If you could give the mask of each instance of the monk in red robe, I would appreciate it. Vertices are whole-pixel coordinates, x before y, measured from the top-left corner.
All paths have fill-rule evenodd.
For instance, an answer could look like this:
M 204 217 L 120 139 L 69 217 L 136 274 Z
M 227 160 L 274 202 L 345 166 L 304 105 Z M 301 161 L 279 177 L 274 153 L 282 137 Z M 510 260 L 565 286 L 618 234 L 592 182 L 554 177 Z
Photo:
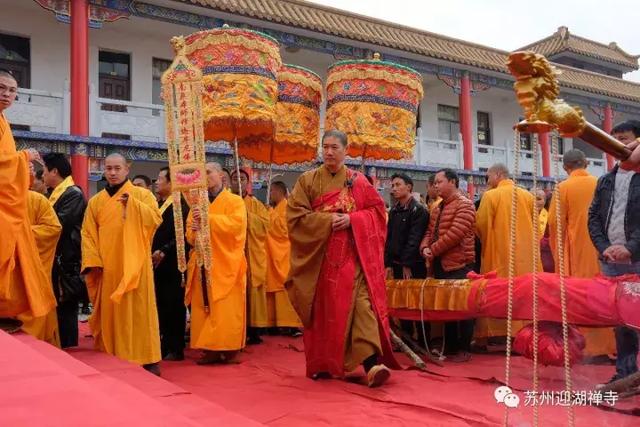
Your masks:
M 390 340 L 386 299 L 383 251 L 386 234 L 385 207 L 383 200 L 363 175 L 345 168 L 344 161 L 347 148 L 347 136 L 339 131 L 332 130 L 324 134 L 323 141 L 324 165 L 303 174 L 298 180 L 288 202 L 287 216 L 291 250 L 291 268 L 286 286 L 291 300 L 305 328 L 303 337 L 305 348 L 307 375 L 314 379 L 333 376 L 342 377 L 362 364 L 367 375 L 368 386 L 373 387 L 382 385 L 390 376 L 389 368 L 400 368 L 393 357 Z

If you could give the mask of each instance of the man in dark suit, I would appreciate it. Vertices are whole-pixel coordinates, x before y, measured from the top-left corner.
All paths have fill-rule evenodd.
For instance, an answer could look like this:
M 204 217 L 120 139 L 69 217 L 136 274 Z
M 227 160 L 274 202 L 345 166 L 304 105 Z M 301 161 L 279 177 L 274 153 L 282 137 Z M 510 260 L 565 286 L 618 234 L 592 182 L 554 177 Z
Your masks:
M 184 289 L 182 281 L 182 275 L 178 269 L 177 254 L 174 220 L 174 210 L 171 193 L 170 171 L 167 166 L 160 170 L 156 183 L 159 207 L 162 215 L 162 222 L 155 233 L 152 246 L 152 258 L 154 269 L 154 279 L 158 312 L 163 361 L 177 361 L 184 360 L 186 309 L 184 302 Z M 188 208 L 183 199 L 182 206 L 183 221 L 187 220 Z
M 78 346 L 78 303 L 88 299 L 86 286 L 80 274 L 81 260 L 81 228 L 87 203 L 81 189 L 75 185 L 72 176 L 71 164 L 63 154 L 57 153 L 48 153 L 43 158 L 44 165 L 43 174 L 43 180 L 49 191 L 49 201 L 54 209 L 62 227 L 62 232 L 58 241 L 52 273 L 52 282 L 57 302 L 57 313 L 59 328 L 60 342 L 62 348 Z

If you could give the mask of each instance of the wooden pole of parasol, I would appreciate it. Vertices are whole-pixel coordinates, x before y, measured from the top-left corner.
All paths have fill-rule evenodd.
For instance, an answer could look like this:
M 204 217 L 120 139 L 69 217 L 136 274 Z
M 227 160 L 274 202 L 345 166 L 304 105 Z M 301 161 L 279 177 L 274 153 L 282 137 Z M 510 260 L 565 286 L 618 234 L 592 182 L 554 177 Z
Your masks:
M 366 154 L 367 146 L 365 143 L 362 154 L 361 171 L 363 175 L 366 175 L 365 167 L 366 165 Z
M 241 198 L 243 197 L 242 193 L 242 189 L 240 173 L 240 166 L 239 157 L 238 146 L 237 135 L 235 131 L 234 134 L 234 159 L 236 172 L 237 176 L 238 188 L 239 193 L 238 194 Z
M 268 177 L 267 185 L 266 204 L 268 206 L 270 206 L 270 193 L 273 169 L 273 158 L 274 154 L 275 136 L 275 128 L 274 128 L 272 140 L 270 148 L 269 162 Z

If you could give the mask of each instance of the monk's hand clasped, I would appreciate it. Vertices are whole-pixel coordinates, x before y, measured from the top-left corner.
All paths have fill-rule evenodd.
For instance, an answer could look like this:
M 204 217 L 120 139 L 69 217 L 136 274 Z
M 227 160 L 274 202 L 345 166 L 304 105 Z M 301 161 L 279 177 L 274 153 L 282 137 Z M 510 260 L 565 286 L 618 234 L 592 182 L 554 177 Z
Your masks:
M 152 257 L 152 263 L 154 268 L 155 268 L 161 263 L 165 256 L 164 251 L 163 253 L 161 250 L 157 250 L 153 252 Z
M 333 214 L 332 227 L 333 231 L 338 231 L 346 229 L 350 227 L 350 216 L 347 214 L 335 213 Z
M 130 195 L 126 193 L 122 195 L 118 200 L 124 207 L 126 207 L 128 202 L 129 196 Z
M 191 229 L 192 231 L 196 232 L 200 231 L 201 225 L 201 218 L 200 211 L 196 208 L 194 208 L 192 212 L 192 216 Z

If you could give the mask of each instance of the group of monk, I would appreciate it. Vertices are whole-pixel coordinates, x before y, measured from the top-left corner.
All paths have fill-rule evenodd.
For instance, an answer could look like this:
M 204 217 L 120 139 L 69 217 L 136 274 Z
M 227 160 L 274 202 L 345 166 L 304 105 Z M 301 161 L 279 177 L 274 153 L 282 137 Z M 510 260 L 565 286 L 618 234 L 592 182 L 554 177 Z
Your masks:
M 314 379 L 340 377 L 362 365 L 368 387 L 381 386 L 399 366 L 392 353 L 386 297 L 384 251 L 387 229 L 387 214 L 383 199 L 365 176 L 344 166 L 348 143 L 345 133 L 330 129 L 322 138 L 323 165 L 301 175 L 290 194 L 282 181 L 272 184 L 269 207 L 251 195 L 249 173 L 241 170 L 229 176 L 219 163 L 206 163 L 209 204 L 206 215 L 195 208 L 188 213 L 184 227 L 188 244 L 195 248 L 198 233 L 208 229 L 212 244 L 209 270 L 192 248 L 185 277 L 171 267 L 172 275 L 158 270 L 177 243 L 158 243 L 158 227 L 174 223 L 169 213 L 187 206 L 171 206 L 169 169 L 163 168 L 157 180 L 164 187 L 159 201 L 150 191 L 129 181 L 129 164 L 120 153 L 107 156 L 104 163 L 106 187 L 89 200 L 81 227 L 82 258 L 80 267 L 94 311 L 89 321 L 96 348 L 159 373 L 159 361 L 167 354 L 181 351 L 180 346 L 163 349 L 163 337 L 169 333 L 158 315 L 159 283 L 171 276 L 172 301 L 183 307 L 166 318 L 184 318 L 185 306 L 190 310 L 190 347 L 203 351 L 198 364 L 228 363 L 248 342 L 260 342 L 260 331 L 268 327 L 303 328 L 307 376 Z M 61 223 L 49 209 L 52 199 L 34 198 L 30 192 L 30 163 L 41 159 L 34 150 L 17 151 L 8 123 L 2 113 L 0 125 L 0 318 L 26 317 L 46 322 L 57 304 L 51 280 L 51 260 Z M 512 193 L 517 196 L 516 276 L 532 270 L 535 197 L 515 184 L 505 166 L 496 165 L 488 170 L 488 186 L 477 212 L 476 230 L 481 242 L 481 272 L 497 271 L 499 275 L 508 275 L 509 236 Z M 552 249 L 564 238 L 566 273 L 573 276 L 596 274 L 598 251 L 585 248 L 591 244 L 584 219 L 597 181 L 586 172 L 584 156 L 566 154 L 564 164 L 570 177 L 559 187 L 562 228 L 571 231 L 562 237 L 553 234 L 555 215 L 553 200 L 549 218 Z M 18 85 L 9 73 L 0 73 L 0 113 L 14 101 Z M 476 339 L 505 335 L 504 322 L 486 319 L 476 325 Z M 626 256 L 618 246 L 607 253 L 608 260 Z M 640 147 L 636 148 L 627 165 L 640 165 Z

